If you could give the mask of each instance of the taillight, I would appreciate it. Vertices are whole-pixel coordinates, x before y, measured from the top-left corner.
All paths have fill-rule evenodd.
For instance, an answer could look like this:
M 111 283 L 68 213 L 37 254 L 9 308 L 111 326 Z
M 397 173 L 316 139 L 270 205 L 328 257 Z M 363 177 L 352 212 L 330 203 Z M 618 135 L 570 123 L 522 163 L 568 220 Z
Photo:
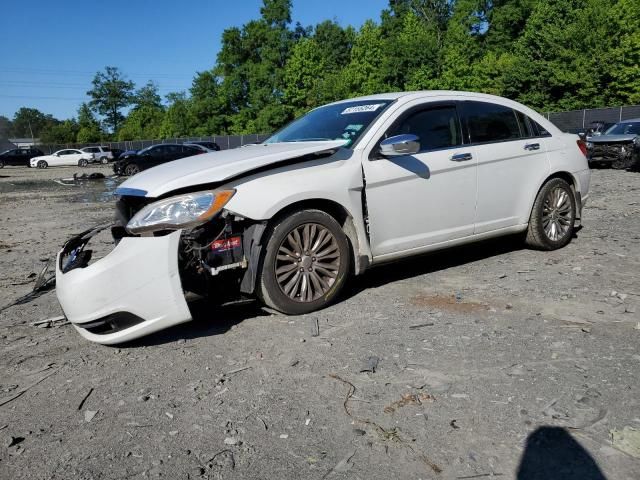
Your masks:
M 578 142 L 577 143 L 578 147 L 584 156 L 587 157 L 587 148 L 586 143 L 584 140 L 580 139 L 576 141 Z

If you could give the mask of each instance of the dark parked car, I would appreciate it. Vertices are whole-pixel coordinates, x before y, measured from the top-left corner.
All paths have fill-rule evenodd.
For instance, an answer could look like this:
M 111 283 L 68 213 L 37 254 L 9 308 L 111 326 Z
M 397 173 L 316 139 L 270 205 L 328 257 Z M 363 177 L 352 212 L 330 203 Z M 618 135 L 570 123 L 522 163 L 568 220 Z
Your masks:
M 178 144 L 161 144 L 151 146 L 137 152 L 126 152 L 122 154 L 119 160 L 115 162 L 113 167 L 114 171 L 117 175 L 123 175 L 132 176 L 143 170 L 165 163 L 182 158 L 204 153 L 202 150 L 196 148 Z
M 590 137 L 587 142 L 588 156 L 589 161 L 592 165 L 596 164 L 609 163 L 615 169 L 624 169 L 636 166 L 640 166 L 640 118 L 623 121 L 612 126 L 601 135 Z
M 111 148 L 111 152 L 113 156 L 113 159 L 114 161 L 119 159 L 122 154 L 126 152 L 125 151 L 121 149 L 113 148 Z
M 578 133 L 584 139 L 588 139 L 594 136 L 599 136 L 603 134 L 607 130 L 615 124 L 613 123 L 601 121 L 592 121 L 586 129 L 586 130 Z
M 16 148 L 0 153 L 0 168 L 2 168 L 6 165 L 22 166 L 29 167 L 31 158 L 45 155 L 42 151 L 34 148 Z
M 216 151 L 220 151 L 220 148 L 218 144 L 214 142 L 210 141 L 190 141 L 189 144 L 193 144 L 200 145 L 210 150 Z

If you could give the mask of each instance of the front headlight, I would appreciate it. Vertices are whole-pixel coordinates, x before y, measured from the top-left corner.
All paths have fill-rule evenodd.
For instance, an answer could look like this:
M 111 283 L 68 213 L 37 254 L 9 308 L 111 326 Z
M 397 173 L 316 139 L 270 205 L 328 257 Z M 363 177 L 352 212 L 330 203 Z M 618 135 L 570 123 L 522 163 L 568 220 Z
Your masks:
M 143 208 L 128 222 L 126 229 L 129 233 L 136 234 L 161 230 L 172 230 L 191 227 L 201 224 L 216 216 L 235 194 L 235 190 L 223 190 L 221 191 L 209 191 L 186 194 L 168 198 L 151 204 Z

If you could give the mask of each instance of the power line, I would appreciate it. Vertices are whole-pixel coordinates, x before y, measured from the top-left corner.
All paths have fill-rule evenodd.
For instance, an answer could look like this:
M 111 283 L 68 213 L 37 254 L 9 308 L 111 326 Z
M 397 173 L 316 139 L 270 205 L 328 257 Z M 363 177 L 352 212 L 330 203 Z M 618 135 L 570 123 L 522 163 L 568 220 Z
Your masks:
M 73 70 L 51 69 L 23 68 L 1 68 L 0 73 L 22 73 L 38 75 L 54 75 L 77 76 L 93 76 L 98 72 L 79 71 Z M 122 71 L 124 76 L 139 77 L 158 77 L 180 79 L 193 78 L 194 74 L 159 73 L 126 72 Z
M 63 100 L 80 101 L 84 101 L 88 99 L 88 97 L 79 98 L 75 97 L 67 97 L 45 96 L 35 96 L 13 95 L 8 95 L 0 94 L 0 98 L 28 99 L 31 100 L 46 100 L 44 99 L 53 100 Z

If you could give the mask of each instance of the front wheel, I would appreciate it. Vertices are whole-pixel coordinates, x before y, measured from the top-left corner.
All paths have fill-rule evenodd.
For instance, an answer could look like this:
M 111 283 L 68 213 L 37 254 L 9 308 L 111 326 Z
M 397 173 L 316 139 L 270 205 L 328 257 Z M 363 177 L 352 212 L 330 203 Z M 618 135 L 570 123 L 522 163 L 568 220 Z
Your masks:
M 574 231 L 576 212 L 576 202 L 572 188 L 564 179 L 554 178 L 546 183 L 540 190 L 536 199 L 532 210 L 526 237 L 526 243 L 531 247 L 543 250 L 553 250 L 561 248 L 569 243 Z
M 320 210 L 301 210 L 281 219 L 266 233 L 267 242 L 261 266 L 258 273 L 258 296 L 266 305 L 286 314 L 298 315 L 308 313 L 326 307 L 335 299 L 342 289 L 347 278 L 351 260 L 351 253 L 348 240 L 341 227 L 333 217 Z
M 46 169 L 48 167 L 48 163 L 45 161 L 38 161 L 37 164 L 37 168 L 44 169 Z
M 125 170 L 125 174 L 128 176 L 132 176 L 140 172 L 140 168 L 135 164 L 130 164 L 126 166 Z
M 0 161 L 0 169 L 5 167 L 3 166 L 5 165 L 3 161 L 1 159 Z

